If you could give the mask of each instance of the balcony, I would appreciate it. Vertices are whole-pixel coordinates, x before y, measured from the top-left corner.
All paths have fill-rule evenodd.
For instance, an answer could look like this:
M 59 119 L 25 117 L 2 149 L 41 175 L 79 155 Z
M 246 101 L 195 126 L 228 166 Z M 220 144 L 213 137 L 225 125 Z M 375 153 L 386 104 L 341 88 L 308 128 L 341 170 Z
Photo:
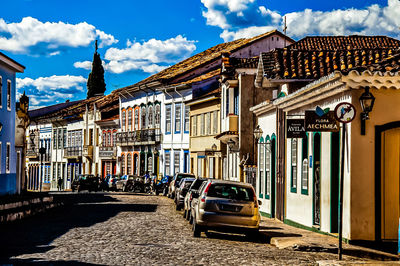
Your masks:
M 91 145 L 85 145 L 83 148 L 83 156 L 85 156 L 85 157 L 90 159 L 93 158 L 93 146 Z
M 99 147 L 99 157 L 103 159 L 116 159 L 117 155 L 117 148 L 112 146 L 101 146 L 103 147 Z
M 82 147 L 78 146 L 79 147 L 68 147 L 64 148 L 64 157 L 68 159 L 80 159 L 78 158 L 82 157 Z
M 161 140 L 161 130 L 159 129 L 146 129 L 142 130 L 138 130 L 129 132 L 121 132 L 116 134 L 116 144 L 120 146 L 126 146 L 145 145 L 149 145 L 159 143 Z
M 38 149 L 34 148 L 36 149 L 29 148 L 31 149 L 27 149 L 26 154 L 26 158 L 31 159 L 35 159 L 39 160 L 39 154 Z
M 238 132 L 238 123 L 239 119 L 238 115 L 233 114 L 229 114 L 228 117 L 228 131 L 233 132 Z

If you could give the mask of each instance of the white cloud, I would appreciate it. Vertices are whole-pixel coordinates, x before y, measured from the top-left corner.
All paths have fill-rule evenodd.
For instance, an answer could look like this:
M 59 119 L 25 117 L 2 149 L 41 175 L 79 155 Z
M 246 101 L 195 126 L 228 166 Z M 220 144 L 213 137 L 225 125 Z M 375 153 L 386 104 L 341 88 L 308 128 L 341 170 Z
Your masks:
M 106 52 L 104 58 L 103 65 L 106 70 L 113 73 L 121 73 L 133 70 L 140 70 L 149 73 L 154 73 L 166 68 L 168 64 L 175 63 L 186 58 L 191 55 L 196 48 L 195 41 L 187 40 L 187 38 L 179 35 L 174 38 L 163 40 L 152 39 L 142 42 L 132 41 L 128 40 L 126 45 L 127 47 L 122 49 L 114 48 L 109 48 Z M 74 65 L 77 68 L 91 69 L 91 61 L 75 62 Z
M 34 55 L 40 54 L 53 55 L 57 55 L 61 49 L 68 47 L 82 47 L 90 45 L 97 37 L 100 41 L 100 47 L 119 42 L 113 36 L 104 32 L 85 22 L 74 24 L 70 24 L 62 22 L 42 22 L 35 18 L 29 17 L 24 17 L 21 22 L 13 23 L 7 23 L 4 19 L 0 19 L 0 49 L 17 53 L 28 53 Z
M 86 86 L 86 78 L 79 76 L 71 76 L 69 75 L 59 76 L 54 75 L 49 77 L 40 77 L 36 79 L 28 78 L 16 78 L 17 96 L 17 100 L 23 91 L 26 91 L 26 95 L 30 97 L 30 108 L 35 109 L 40 107 L 58 103 L 64 102 L 68 99 L 72 99 L 80 94 L 84 93 Z
M 399 37 L 400 15 L 400 0 L 388 0 L 386 6 L 381 6 L 374 4 L 362 9 L 351 8 L 347 9 L 327 11 L 314 11 L 310 9 L 286 14 L 281 14 L 278 12 L 269 10 L 264 6 L 260 6 L 256 0 L 201 0 L 206 9 L 203 13 L 208 25 L 217 26 L 223 30 L 220 37 L 227 41 L 245 37 L 252 37 L 259 34 L 274 28 L 281 29 L 284 15 L 287 17 L 288 35 L 295 38 L 300 38 L 310 35 L 348 35 L 352 34 L 375 35 L 386 35 L 395 37 Z

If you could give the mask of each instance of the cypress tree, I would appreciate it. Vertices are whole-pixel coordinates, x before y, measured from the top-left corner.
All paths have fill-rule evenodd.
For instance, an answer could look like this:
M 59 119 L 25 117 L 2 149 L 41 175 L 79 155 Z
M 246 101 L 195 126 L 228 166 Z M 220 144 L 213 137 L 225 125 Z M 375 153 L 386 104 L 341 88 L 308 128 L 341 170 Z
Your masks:
M 89 75 L 87 83 L 87 98 L 89 98 L 93 97 L 97 95 L 104 95 L 104 93 L 106 89 L 106 85 L 104 79 L 104 71 L 101 60 L 100 55 L 97 51 L 98 47 L 96 39 L 95 48 L 95 52 L 93 58 L 92 66 L 92 70 L 90 74 Z

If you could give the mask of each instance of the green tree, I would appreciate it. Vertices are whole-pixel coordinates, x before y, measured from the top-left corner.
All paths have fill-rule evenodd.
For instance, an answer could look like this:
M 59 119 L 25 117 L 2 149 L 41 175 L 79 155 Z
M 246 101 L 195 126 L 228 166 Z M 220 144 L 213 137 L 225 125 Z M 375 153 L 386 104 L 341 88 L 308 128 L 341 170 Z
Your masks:
M 89 98 L 93 97 L 97 95 L 104 95 L 105 89 L 106 91 L 106 86 L 104 78 L 104 70 L 100 56 L 100 55 L 97 51 L 98 47 L 96 39 L 95 48 L 95 52 L 93 58 L 92 66 L 92 70 L 90 74 L 89 75 L 87 83 L 87 98 Z

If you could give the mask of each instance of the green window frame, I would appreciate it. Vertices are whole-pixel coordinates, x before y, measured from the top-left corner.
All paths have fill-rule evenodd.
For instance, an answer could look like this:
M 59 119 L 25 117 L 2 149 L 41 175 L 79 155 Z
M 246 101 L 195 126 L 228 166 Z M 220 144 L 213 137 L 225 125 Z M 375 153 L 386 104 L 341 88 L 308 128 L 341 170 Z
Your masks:
M 292 138 L 291 141 L 291 162 L 290 164 L 291 168 L 290 191 L 293 193 L 297 193 L 297 150 L 298 152 L 297 145 L 297 140 L 296 138 Z
M 302 139 L 302 165 L 301 184 L 301 194 L 306 195 L 308 195 L 309 185 L 309 172 L 308 153 L 308 134 L 306 134 L 305 138 Z

